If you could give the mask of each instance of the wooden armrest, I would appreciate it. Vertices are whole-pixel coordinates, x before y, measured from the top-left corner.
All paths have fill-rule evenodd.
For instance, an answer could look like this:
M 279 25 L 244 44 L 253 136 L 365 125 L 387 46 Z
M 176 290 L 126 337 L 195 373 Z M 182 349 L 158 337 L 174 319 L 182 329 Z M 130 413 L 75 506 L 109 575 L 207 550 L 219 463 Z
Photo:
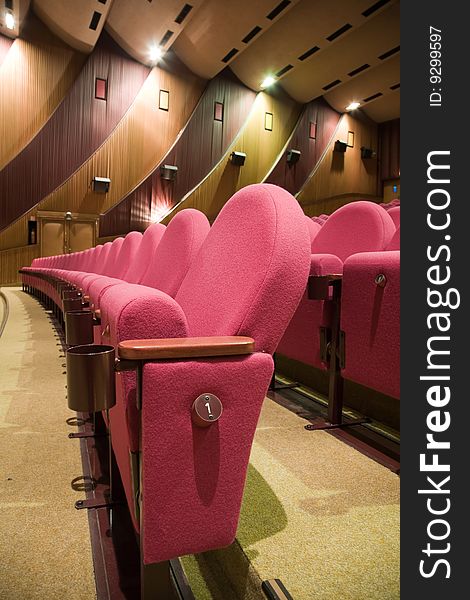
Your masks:
M 118 356 L 125 360 L 143 360 L 176 359 L 223 356 L 252 354 L 255 350 L 255 343 L 252 338 L 240 336 L 216 336 L 212 337 L 169 338 L 159 339 L 126 340 L 118 344 Z

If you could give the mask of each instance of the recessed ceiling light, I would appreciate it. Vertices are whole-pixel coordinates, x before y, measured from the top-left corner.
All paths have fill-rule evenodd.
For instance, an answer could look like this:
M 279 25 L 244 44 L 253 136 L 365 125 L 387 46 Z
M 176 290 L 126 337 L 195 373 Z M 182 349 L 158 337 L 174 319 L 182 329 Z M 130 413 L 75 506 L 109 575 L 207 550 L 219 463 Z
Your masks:
M 163 56 L 164 52 L 159 46 L 153 46 L 150 50 L 149 57 L 150 55 L 150 60 L 155 63 L 159 61 Z
M 357 109 L 360 105 L 360 103 L 358 102 L 351 102 L 346 108 L 347 111 L 351 111 Z
M 276 78 L 272 76 L 267 76 L 263 81 L 261 84 L 261 88 L 265 88 L 270 86 L 276 82 Z
M 5 22 L 6 26 L 9 30 L 13 30 L 15 25 L 15 20 L 13 14 L 10 12 L 6 12 L 5 15 Z

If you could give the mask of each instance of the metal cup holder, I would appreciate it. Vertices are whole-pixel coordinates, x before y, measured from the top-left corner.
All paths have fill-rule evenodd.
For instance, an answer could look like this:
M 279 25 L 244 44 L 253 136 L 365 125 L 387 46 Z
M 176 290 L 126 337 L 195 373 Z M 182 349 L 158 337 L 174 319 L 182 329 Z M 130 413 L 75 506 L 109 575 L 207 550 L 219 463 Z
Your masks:
M 83 306 L 81 298 L 65 298 L 63 301 L 63 312 L 66 313 L 72 311 L 76 311 L 81 310 Z
M 73 299 L 80 298 L 82 295 L 80 291 L 79 290 L 71 289 L 64 289 L 62 292 L 62 299 Z
M 78 412 L 96 412 L 108 409 L 115 405 L 115 352 L 113 346 L 88 344 L 69 348 L 66 355 L 67 371 L 67 391 L 69 408 Z
M 65 341 L 68 346 L 88 345 L 93 343 L 93 314 L 89 311 L 75 310 L 77 311 L 69 311 L 65 313 Z

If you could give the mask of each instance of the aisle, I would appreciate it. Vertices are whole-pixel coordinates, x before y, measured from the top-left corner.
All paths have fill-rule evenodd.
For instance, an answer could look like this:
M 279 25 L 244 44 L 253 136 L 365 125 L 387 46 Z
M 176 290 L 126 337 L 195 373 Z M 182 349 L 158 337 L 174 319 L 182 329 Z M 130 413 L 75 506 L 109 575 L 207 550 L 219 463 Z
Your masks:
M 0 554 L 2 561 L 0 576 L 0 600 L 54 599 L 91 600 L 96 598 L 87 514 L 74 509 L 74 503 L 84 493 L 71 489 L 71 481 L 82 473 L 78 440 L 68 440 L 67 435 L 70 429 L 64 421 L 75 414 L 68 410 L 65 398 L 65 379 L 61 349 L 54 335 L 54 330 L 44 310 L 37 301 L 17 288 L 1 288 L 9 300 L 9 318 L 0 342 Z

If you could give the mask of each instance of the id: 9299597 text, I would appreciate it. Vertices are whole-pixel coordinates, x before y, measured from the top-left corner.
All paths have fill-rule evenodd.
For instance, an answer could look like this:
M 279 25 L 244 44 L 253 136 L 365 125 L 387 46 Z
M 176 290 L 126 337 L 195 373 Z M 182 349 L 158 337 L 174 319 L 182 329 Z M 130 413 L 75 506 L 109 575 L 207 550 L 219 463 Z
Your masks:
M 442 81 L 442 31 L 430 25 L 429 30 L 429 81 L 431 85 L 431 91 L 429 97 L 429 105 L 432 107 L 440 107 L 442 104 L 442 89 L 441 85 Z

